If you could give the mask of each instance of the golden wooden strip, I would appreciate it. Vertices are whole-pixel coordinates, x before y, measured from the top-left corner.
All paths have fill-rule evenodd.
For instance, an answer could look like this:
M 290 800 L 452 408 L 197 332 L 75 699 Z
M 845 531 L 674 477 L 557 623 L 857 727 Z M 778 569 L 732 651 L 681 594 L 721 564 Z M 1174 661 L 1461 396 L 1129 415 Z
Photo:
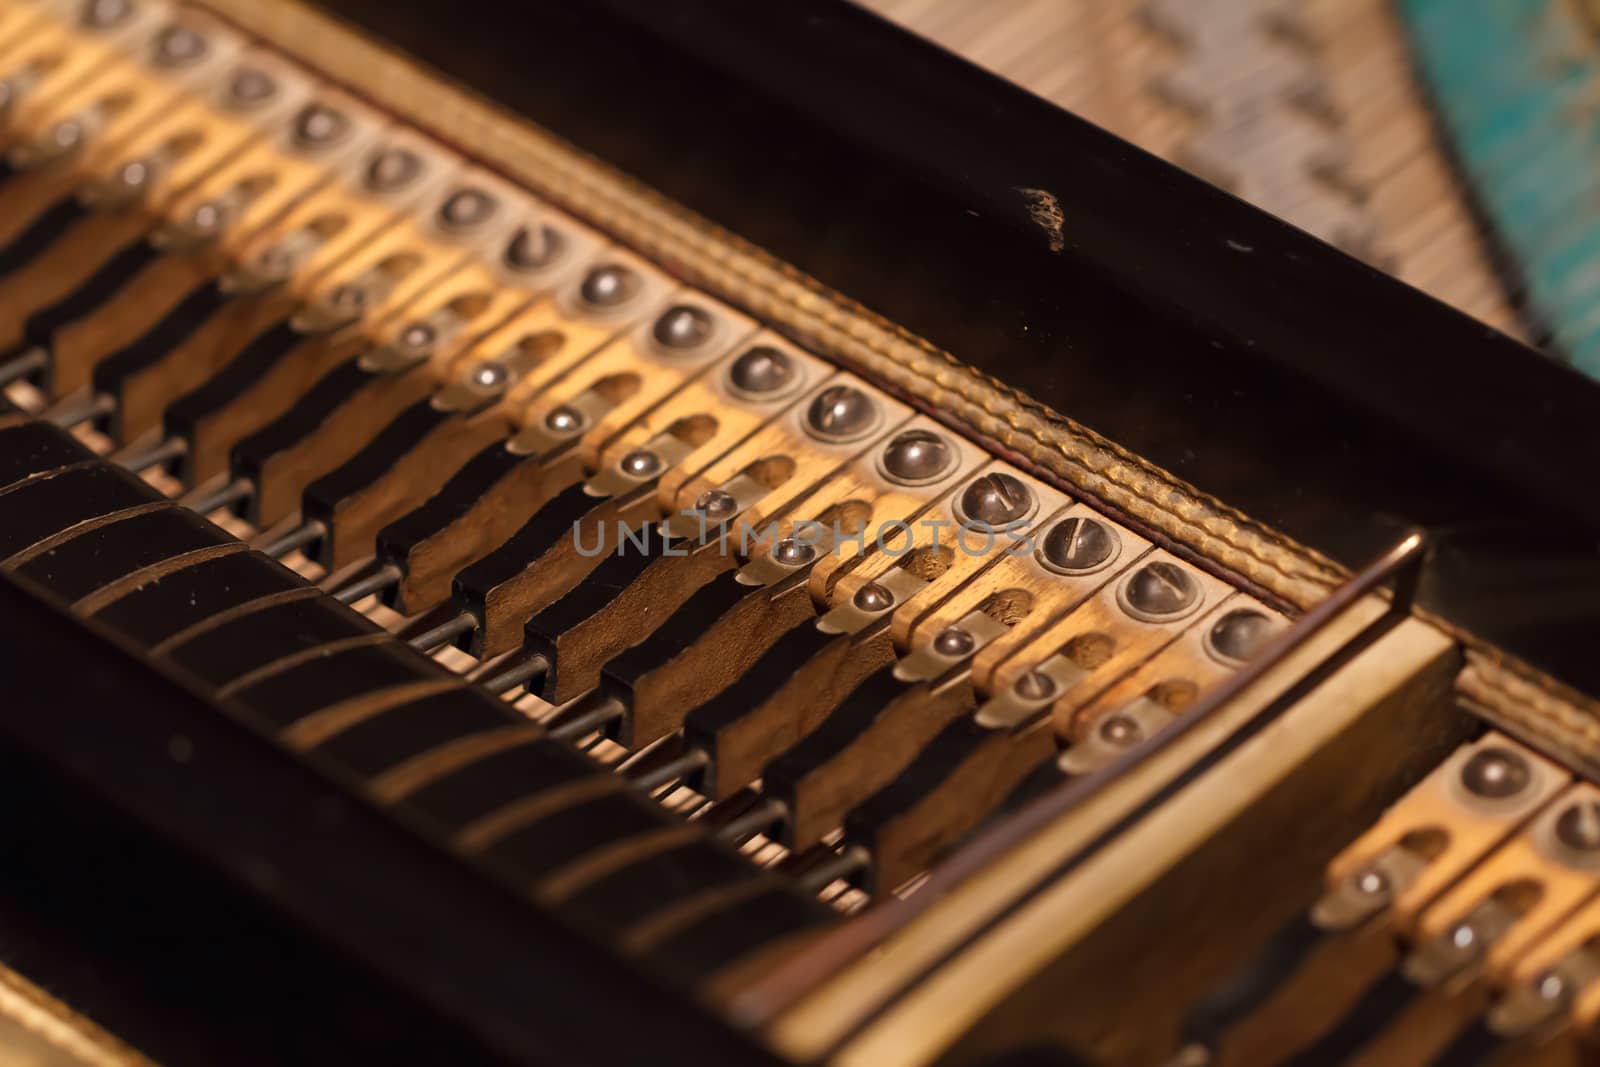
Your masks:
M 599 846 L 578 860 L 537 882 L 533 891 L 545 903 L 555 905 L 560 904 L 585 887 L 607 876 L 634 864 L 687 845 L 701 836 L 700 827 L 687 823 L 664 826 L 654 831 L 630 836 Z
M 78 600 L 73 605 L 74 610 L 86 615 L 92 615 L 124 596 L 145 585 L 165 576 L 214 559 L 249 551 L 249 547 L 240 541 L 198 548 L 154 563 L 123 576 Z
M 4 496 L 24 487 L 69 473 L 98 467 L 105 463 L 101 458 L 95 457 L 37 473 L 25 479 L 0 488 L 0 496 Z
M 1470 916 L 1475 907 L 1509 888 L 1526 887 L 1527 907 L 1518 909 L 1516 921 L 1484 948 L 1486 966 L 1502 969 L 1511 963 L 1579 905 L 1600 893 L 1600 857 L 1569 848 L 1560 839 L 1561 818 L 1576 809 L 1579 818 L 1592 817 L 1600 800 L 1600 789 L 1582 782 L 1557 796 L 1518 834 L 1491 853 L 1425 909 L 1416 924 L 1415 939 L 1420 943 L 1442 937 Z
M 543 726 L 532 723 L 514 723 L 504 727 L 460 737 L 397 764 L 371 780 L 367 788 L 380 801 L 387 804 L 396 803 L 412 793 L 446 776 L 485 758 L 536 740 L 544 734 Z
M 683 930 L 718 912 L 771 889 L 772 882 L 760 877 L 753 877 L 733 884 L 720 885 L 674 902 L 669 906 L 622 930 L 619 937 L 619 944 L 624 952 L 641 955 Z
M 151 1061 L 10 968 L 0 966 L 0 1062 L 12 1067 L 155 1067 Z
M 1366 867 L 1381 853 L 1411 836 L 1439 828 L 1447 832 L 1441 848 L 1415 880 L 1395 895 L 1392 905 L 1395 927 L 1404 931 L 1427 904 L 1503 840 L 1571 780 L 1567 771 L 1504 737 L 1491 733 L 1472 745 L 1460 749 L 1383 814 L 1381 818 L 1335 858 L 1328 868 L 1328 885 L 1337 884 Z M 1480 751 L 1502 748 L 1527 761 L 1531 778 L 1529 787 L 1512 801 L 1488 804 L 1474 803 L 1459 785 L 1463 770 Z
M 318 711 L 294 723 L 279 734 L 280 739 L 290 747 L 303 750 L 315 748 L 342 732 L 394 708 L 444 692 L 465 686 L 464 680 L 453 676 L 406 683 L 354 697 Z
M 0 562 L 0 569 L 12 570 L 45 553 L 81 535 L 100 528 L 156 511 L 177 506 L 173 500 L 157 500 L 89 519 L 71 526 L 25 548 Z
M 204 633 L 238 618 L 289 602 L 323 595 L 316 587 L 307 586 L 303 588 L 293 588 L 270 594 L 218 612 L 172 635 L 151 648 L 148 653 L 153 657 L 163 655 Z
M 459 848 L 466 852 L 482 851 L 517 830 L 564 809 L 600 796 L 625 790 L 628 783 L 619 775 L 601 775 L 597 774 L 568 782 L 527 796 L 481 818 L 461 830 L 455 840 Z
M 311 661 L 351 649 L 380 644 L 393 640 L 393 635 L 381 630 L 375 632 L 363 633 L 315 645 L 263 665 L 233 679 L 216 690 L 217 697 L 228 697 L 261 681 Z

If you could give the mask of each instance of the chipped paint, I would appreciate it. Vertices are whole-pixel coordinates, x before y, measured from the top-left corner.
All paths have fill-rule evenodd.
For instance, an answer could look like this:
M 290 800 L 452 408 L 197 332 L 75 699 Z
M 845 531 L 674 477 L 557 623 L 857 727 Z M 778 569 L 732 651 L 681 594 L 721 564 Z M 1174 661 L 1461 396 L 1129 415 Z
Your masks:
M 1017 191 L 1025 198 L 1032 221 L 1045 231 L 1050 249 L 1053 253 L 1059 253 L 1066 247 L 1063 232 L 1065 218 L 1059 203 L 1054 194 L 1044 189 L 1017 187 Z

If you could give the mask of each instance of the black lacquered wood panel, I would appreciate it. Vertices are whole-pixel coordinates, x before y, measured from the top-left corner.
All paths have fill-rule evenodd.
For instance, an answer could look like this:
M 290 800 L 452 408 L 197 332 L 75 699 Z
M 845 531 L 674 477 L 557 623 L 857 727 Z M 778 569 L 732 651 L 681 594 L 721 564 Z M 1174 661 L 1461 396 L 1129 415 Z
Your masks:
M 333 642 L 378 632 L 378 627 L 340 605 L 324 599 L 307 599 L 272 605 L 228 620 L 166 651 L 169 658 L 176 664 L 210 685 L 220 686 L 244 674 L 290 655 Z
M 464 688 L 425 697 L 391 709 L 338 734 L 315 749 L 318 753 L 368 779 L 405 761 L 433 750 L 446 743 L 473 734 L 507 726 L 517 720 L 516 713 L 499 702 L 470 689 Z
M 271 671 L 272 660 L 261 665 L 272 673 L 230 691 L 233 698 L 276 727 L 285 728 L 318 711 L 354 699 L 382 693 L 388 689 L 447 677 L 443 669 L 398 644 L 382 643 L 340 649 L 299 661 L 286 669 Z
M 407 809 L 454 832 L 523 798 L 586 778 L 593 773 L 593 765 L 569 747 L 550 741 L 531 742 L 488 756 L 417 790 L 401 802 Z
M 98 463 L 91 466 L 65 469 L 59 473 L 43 475 L 0 495 L 0 561 L 80 524 L 164 499 L 155 490 L 120 468 Z
M 762 948 L 811 928 L 821 928 L 836 917 L 817 901 L 802 899 L 775 884 L 772 889 L 736 902 L 667 939 L 652 952 L 652 958 L 669 973 L 679 973 L 692 980 L 711 975 Z
M 176 506 L 143 513 L 92 529 L 32 558 L 18 570 L 68 601 L 74 601 L 148 566 L 191 552 L 234 542 L 233 537 L 189 510 Z
M 565 910 L 591 922 L 616 925 L 638 921 L 695 894 L 733 886 L 766 876 L 756 865 L 704 842 L 689 842 L 625 867 L 579 891 L 563 905 Z
M 157 670 L 0 573 L 0 669 L 8 680 L 7 714 L 0 717 L 0 792 L 9 808 L 30 812 L 0 829 L 0 913 L 7 930 L 0 957 L 173 1067 L 216 1064 L 515 1063 L 773 1064 L 771 1056 L 715 1020 L 681 988 L 624 963 L 581 930 L 530 903 L 525 895 L 463 863 L 272 745 L 165 672 Z M 630 1026 L 594 1028 L 595 1006 L 628 1003 Z M 186 742 L 194 758 L 175 761 L 174 738 Z
M 240 553 L 210 560 L 173 572 L 114 601 L 95 614 L 97 618 L 142 646 L 154 646 L 226 610 L 235 609 L 259 599 L 304 588 L 304 582 L 288 568 L 258 553 Z
M 0 490 L 38 474 L 93 458 L 93 452 L 69 434 L 47 422 L 31 421 L 0 430 Z
M 652 803 L 623 789 L 588 799 L 544 816 L 512 832 L 485 849 L 485 857 L 532 880 L 553 873 L 609 843 L 651 832 L 671 823 L 671 817 Z

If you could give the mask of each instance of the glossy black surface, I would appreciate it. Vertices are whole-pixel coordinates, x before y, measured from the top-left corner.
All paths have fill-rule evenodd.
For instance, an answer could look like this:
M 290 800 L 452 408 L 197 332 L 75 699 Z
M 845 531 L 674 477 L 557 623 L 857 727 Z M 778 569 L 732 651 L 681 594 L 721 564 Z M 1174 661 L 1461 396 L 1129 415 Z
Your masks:
M 92 459 L 95 454 L 75 439 L 60 432 L 51 425 L 35 422 L 26 422 L 0 430 L 0 490 L 40 473 Z
M 1477 583 L 1497 582 L 1498 549 L 1449 585 L 1428 583 L 1424 603 L 1590 691 L 1600 692 L 1600 659 L 1580 652 L 1600 637 L 1600 497 L 1588 488 L 1600 454 L 1600 387 L 1143 152 L 839 0 L 531 3 L 467 19 L 447 0 L 326 0 L 322 5 L 605 160 L 791 264 L 1208 492 L 1355 568 L 1416 524 L 1479 543 L 1482 528 L 1521 524 L 1515 540 L 1562 564 L 1563 582 L 1537 580 L 1486 608 Z M 1031 189 L 1053 195 L 1065 219 L 1057 236 L 1034 222 Z M 1588 607 L 1544 621 L 1547 598 L 1571 605 L 1574 577 L 1586 583 Z
M 6 559 L 81 523 L 104 518 L 132 508 L 153 504 L 161 499 L 149 486 L 124 470 L 104 464 L 77 466 L 45 473 L 0 495 L 0 559 Z
M 144 568 L 193 551 L 225 545 L 234 539 L 186 508 L 171 506 L 103 525 L 71 538 L 32 558 L 18 570 L 70 603 Z
M 0 799 L 29 818 L 6 820 L 0 831 L 0 958 L 169 1065 L 574 1063 L 763 1064 L 776 1062 L 667 984 L 651 981 L 497 882 L 443 854 L 411 829 L 383 816 L 126 651 L 109 631 L 93 632 L 0 575 L 0 669 L 8 679 L 6 716 L 0 717 Z M 595 1025 L 613 1004 L 627 1005 L 628 1026 Z M 575 773 L 595 773 L 570 751 Z

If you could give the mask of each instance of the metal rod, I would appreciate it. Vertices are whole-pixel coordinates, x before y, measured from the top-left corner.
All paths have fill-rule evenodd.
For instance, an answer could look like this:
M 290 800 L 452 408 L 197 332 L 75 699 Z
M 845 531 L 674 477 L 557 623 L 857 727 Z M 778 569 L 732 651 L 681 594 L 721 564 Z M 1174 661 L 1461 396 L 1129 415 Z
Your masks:
M 524 660 L 502 672 L 479 682 L 480 687 L 490 693 L 499 696 L 536 677 L 542 676 L 547 672 L 549 664 L 548 659 L 541 655 L 534 655 Z
M 87 403 L 71 408 L 64 409 L 58 408 L 46 412 L 42 417 L 62 429 L 70 429 L 112 412 L 116 405 L 115 398 L 108 394 L 98 394 Z
M 135 473 L 141 473 L 151 468 L 181 457 L 188 452 L 188 442 L 184 437 L 174 436 L 140 453 L 129 456 L 125 454 L 113 457 L 114 461 Z
M 691 748 L 669 762 L 661 765 L 646 773 L 630 779 L 633 785 L 645 792 L 652 792 L 659 787 L 686 777 L 708 765 L 710 761 L 709 755 L 703 750 L 698 748 Z
M 415 649 L 425 652 L 431 652 L 452 641 L 458 636 L 476 629 L 479 623 L 473 613 L 462 611 L 452 618 L 412 638 L 407 642 Z
M 368 576 L 343 588 L 334 594 L 334 598 L 343 604 L 353 604 L 370 595 L 381 592 L 397 584 L 402 575 L 399 567 L 393 563 L 384 565 Z
M 776 798 L 767 797 L 753 809 L 717 828 L 713 835 L 717 840 L 736 845 L 741 844 L 750 837 L 771 829 L 787 820 L 789 813 L 787 805 Z
M 259 551 L 274 558 L 281 558 L 291 552 L 315 541 L 327 532 L 324 524 L 319 520 L 310 520 L 269 543 L 259 547 Z
M 837 855 L 798 875 L 795 880 L 797 886 L 804 892 L 811 895 L 819 893 L 834 881 L 848 878 L 858 872 L 867 868 L 871 861 L 870 853 L 860 845 L 849 845 Z
M 614 698 L 608 698 L 595 707 L 553 727 L 549 731 L 548 736 L 564 740 L 575 740 L 589 733 L 601 730 L 613 722 L 621 720 L 626 711 L 622 703 Z
M 244 478 L 238 478 L 205 496 L 186 498 L 180 501 L 192 510 L 204 515 L 249 498 L 254 492 L 253 482 Z
M 0 390 L 16 381 L 43 369 L 48 365 L 49 353 L 47 349 L 41 346 L 36 346 L 0 366 Z

